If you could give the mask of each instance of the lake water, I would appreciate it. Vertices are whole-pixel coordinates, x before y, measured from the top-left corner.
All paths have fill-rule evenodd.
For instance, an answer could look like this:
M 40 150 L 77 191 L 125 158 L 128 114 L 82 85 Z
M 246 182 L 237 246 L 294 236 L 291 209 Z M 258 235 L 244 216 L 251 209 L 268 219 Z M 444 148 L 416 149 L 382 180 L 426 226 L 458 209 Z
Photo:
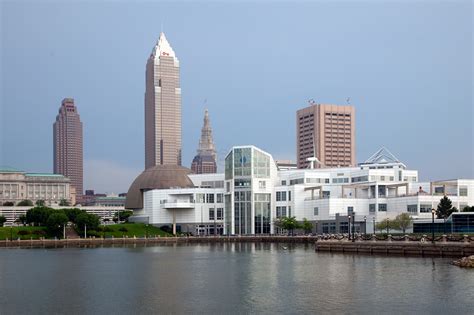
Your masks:
M 45 249 L 0 249 L 0 314 L 53 314 L 57 313 L 80 314 L 205 313 L 350 313 L 399 313 L 470 314 L 474 313 L 474 271 L 449 265 L 450 259 L 392 257 L 321 253 L 315 253 L 312 246 L 299 245 L 259 244 L 242 243 L 242 244 L 181 245 L 137 247 Z

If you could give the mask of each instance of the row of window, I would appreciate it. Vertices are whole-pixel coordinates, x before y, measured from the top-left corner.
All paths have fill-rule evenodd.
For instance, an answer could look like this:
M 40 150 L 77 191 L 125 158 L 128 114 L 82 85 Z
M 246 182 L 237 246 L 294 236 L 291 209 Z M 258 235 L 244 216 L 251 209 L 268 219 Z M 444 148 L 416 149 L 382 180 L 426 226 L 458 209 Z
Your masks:
M 203 194 L 199 193 L 197 194 L 196 195 L 196 202 L 199 203 L 213 203 L 217 202 L 218 203 L 222 203 L 223 201 L 223 195 L 222 193 L 216 194 Z
M 216 214 L 214 208 L 210 208 L 209 211 L 209 220 L 223 220 L 223 208 L 217 208 Z
M 291 201 L 291 191 L 285 192 L 287 191 L 277 191 L 276 194 L 276 201 L 287 201 L 287 195 L 288 197 L 288 201 Z

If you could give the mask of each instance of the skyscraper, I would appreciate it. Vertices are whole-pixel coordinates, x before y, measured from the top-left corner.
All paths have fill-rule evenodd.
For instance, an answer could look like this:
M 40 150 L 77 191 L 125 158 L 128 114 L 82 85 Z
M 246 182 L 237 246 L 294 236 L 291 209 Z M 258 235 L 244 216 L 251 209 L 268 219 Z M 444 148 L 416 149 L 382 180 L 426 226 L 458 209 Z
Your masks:
M 215 146 L 213 142 L 212 131 L 208 114 L 208 110 L 206 108 L 204 118 L 204 122 L 203 126 L 201 130 L 201 137 L 199 143 L 199 147 L 197 151 L 197 154 L 194 158 L 191 167 L 192 171 L 197 174 L 210 173 L 217 173 L 216 157 L 216 153 Z
M 74 99 L 70 98 L 64 98 L 53 126 L 54 148 L 54 173 L 66 176 L 71 179 L 71 185 L 76 189 L 76 198 L 77 202 L 81 202 L 83 191 L 83 128 L 77 108 L 74 103 Z
M 145 168 L 163 164 L 174 165 L 181 165 L 181 94 L 179 72 L 179 61 L 163 33 L 161 33 L 158 42 L 154 47 L 146 65 L 145 117 Z
M 305 168 L 309 166 L 308 158 L 315 157 L 321 162 L 316 164 L 315 167 L 328 166 L 326 167 L 348 166 L 356 164 L 355 151 L 355 110 L 353 106 L 343 106 L 323 104 L 316 104 L 313 101 L 309 107 L 298 110 L 296 116 L 296 122 L 297 162 L 298 168 Z

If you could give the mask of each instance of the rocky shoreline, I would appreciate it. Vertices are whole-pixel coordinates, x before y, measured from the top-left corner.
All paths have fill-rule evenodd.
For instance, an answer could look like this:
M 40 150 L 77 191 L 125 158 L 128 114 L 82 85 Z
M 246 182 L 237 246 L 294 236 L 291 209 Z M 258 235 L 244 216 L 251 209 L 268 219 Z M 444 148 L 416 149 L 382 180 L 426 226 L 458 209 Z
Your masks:
M 461 259 L 453 261 L 452 264 L 463 268 L 474 268 L 474 255 L 472 255 L 470 256 L 461 258 Z

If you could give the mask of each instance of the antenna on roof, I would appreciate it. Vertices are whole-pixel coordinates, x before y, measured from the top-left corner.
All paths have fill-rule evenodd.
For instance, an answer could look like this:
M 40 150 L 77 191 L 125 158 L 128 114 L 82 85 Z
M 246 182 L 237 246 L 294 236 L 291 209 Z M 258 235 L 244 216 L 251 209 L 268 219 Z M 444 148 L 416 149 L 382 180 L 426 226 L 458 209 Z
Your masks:
M 351 99 L 349 96 L 346 100 L 346 103 L 350 105 L 350 101 Z

